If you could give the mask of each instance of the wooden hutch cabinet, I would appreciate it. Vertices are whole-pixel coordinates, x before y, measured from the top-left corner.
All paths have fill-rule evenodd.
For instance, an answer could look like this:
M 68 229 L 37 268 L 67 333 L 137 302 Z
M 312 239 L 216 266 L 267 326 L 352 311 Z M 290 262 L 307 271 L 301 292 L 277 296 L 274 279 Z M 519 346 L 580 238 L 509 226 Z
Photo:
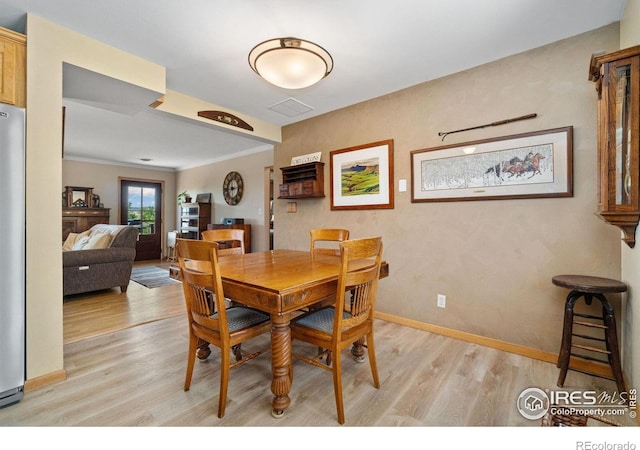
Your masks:
M 0 102 L 10 104 L 22 108 L 26 107 L 26 36 L 4 28 L 0 28 Z
M 308 163 L 285 167 L 281 168 L 284 183 L 279 186 L 279 198 L 284 199 L 306 198 L 313 197 L 324 197 L 324 173 L 323 171 L 324 163 L 320 162 Z
M 94 225 L 99 224 L 109 224 L 110 208 L 93 208 L 71 207 L 62 207 L 62 240 L 65 241 L 69 233 L 80 233 L 89 229 Z
M 640 217 L 640 46 L 601 55 L 594 55 L 591 60 L 589 79 L 595 82 L 598 96 L 598 213 L 603 220 L 619 227 L 623 232 L 623 241 L 633 248 L 635 244 L 635 233 Z
M 62 238 L 64 243 L 69 233 L 80 233 L 89 229 L 96 224 L 109 224 L 110 214 L 110 209 L 101 207 L 100 198 L 98 195 L 93 193 L 93 188 L 89 187 L 84 187 L 66 186 L 65 190 L 62 194 Z

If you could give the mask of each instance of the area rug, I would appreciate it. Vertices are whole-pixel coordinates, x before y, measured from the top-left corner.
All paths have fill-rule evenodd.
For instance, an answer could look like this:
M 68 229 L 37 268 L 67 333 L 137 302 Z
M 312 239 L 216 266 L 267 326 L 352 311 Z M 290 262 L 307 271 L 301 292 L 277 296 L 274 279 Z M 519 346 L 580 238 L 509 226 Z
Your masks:
M 133 267 L 130 279 L 135 282 L 140 284 L 148 288 L 156 288 L 180 282 L 169 277 L 169 270 L 156 266 L 143 266 L 141 267 Z

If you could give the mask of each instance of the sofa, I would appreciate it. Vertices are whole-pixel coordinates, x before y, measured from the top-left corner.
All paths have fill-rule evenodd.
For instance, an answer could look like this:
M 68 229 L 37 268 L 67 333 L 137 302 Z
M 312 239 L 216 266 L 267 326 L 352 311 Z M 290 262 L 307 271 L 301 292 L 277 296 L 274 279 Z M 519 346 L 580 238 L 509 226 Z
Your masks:
M 97 224 L 83 233 L 70 233 L 63 245 L 63 296 L 119 287 L 122 293 L 126 292 L 129 282 L 136 251 L 136 243 L 138 239 L 138 229 L 132 226 L 122 225 Z

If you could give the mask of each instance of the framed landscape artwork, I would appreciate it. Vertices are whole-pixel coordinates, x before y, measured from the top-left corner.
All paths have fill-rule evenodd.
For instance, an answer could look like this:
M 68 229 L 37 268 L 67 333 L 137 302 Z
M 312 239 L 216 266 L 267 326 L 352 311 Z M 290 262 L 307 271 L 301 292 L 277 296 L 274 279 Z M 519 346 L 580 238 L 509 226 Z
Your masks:
M 572 160 L 572 126 L 465 143 L 411 151 L 412 202 L 432 202 L 557 197 L 573 197 Z
M 330 152 L 331 210 L 384 209 L 394 209 L 393 174 L 393 139 L 377 142 L 343 149 Z

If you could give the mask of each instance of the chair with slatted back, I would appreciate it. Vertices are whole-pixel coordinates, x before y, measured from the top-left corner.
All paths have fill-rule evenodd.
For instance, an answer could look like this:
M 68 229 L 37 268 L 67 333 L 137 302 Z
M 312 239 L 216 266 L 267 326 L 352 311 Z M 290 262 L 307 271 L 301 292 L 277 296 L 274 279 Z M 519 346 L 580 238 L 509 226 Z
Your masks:
M 339 243 L 349 239 L 349 230 L 343 229 L 322 228 L 320 229 L 314 229 L 310 230 L 310 251 L 313 258 L 319 255 L 325 255 L 339 257 L 340 255 Z M 307 309 L 311 311 L 318 309 L 335 303 L 335 296 L 331 296 Z
M 259 311 L 239 306 L 226 308 L 218 260 L 218 243 L 198 240 L 178 239 L 176 247 L 177 256 L 180 267 L 189 326 L 189 348 L 184 390 L 189 390 L 191 382 L 197 349 L 204 341 L 221 349 L 221 370 L 218 418 L 224 417 L 230 368 L 234 367 L 260 355 L 263 350 L 251 353 L 242 352 L 241 358 L 231 363 L 231 353 L 234 346 L 238 348 L 241 343 L 270 331 L 271 327 L 269 316 Z
M 219 244 L 218 255 L 220 257 L 237 254 L 245 254 L 244 237 L 245 230 L 241 229 L 226 229 L 213 229 L 204 231 L 200 234 L 203 240 L 211 242 L 216 242 Z M 240 305 L 228 298 L 226 300 L 232 305 Z
M 310 230 L 310 251 L 312 256 L 321 255 L 325 255 L 340 256 L 339 243 L 348 239 L 349 239 L 349 230 L 343 229 L 330 229 L 314 229 Z
M 340 245 L 341 258 L 335 306 L 330 306 L 303 314 L 291 322 L 291 335 L 293 340 L 300 340 L 324 349 L 324 353 L 331 352 L 332 356 L 330 366 L 319 362 L 323 355 L 308 357 L 295 352 L 293 357 L 332 372 L 338 420 L 341 425 L 345 423 L 342 389 L 341 361 L 340 354 L 343 349 L 364 338 L 368 352 L 374 387 L 380 388 L 374 345 L 373 326 L 373 319 L 382 254 L 382 242 L 380 237 L 343 241 Z M 351 307 L 346 306 L 346 296 L 351 296 Z
M 218 252 L 218 256 L 224 256 L 232 254 L 245 254 L 244 237 L 244 229 L 213 229 L 204 231 L 201 234 L 203 240 L 212 242 L 216 242 L 220 244 Z

